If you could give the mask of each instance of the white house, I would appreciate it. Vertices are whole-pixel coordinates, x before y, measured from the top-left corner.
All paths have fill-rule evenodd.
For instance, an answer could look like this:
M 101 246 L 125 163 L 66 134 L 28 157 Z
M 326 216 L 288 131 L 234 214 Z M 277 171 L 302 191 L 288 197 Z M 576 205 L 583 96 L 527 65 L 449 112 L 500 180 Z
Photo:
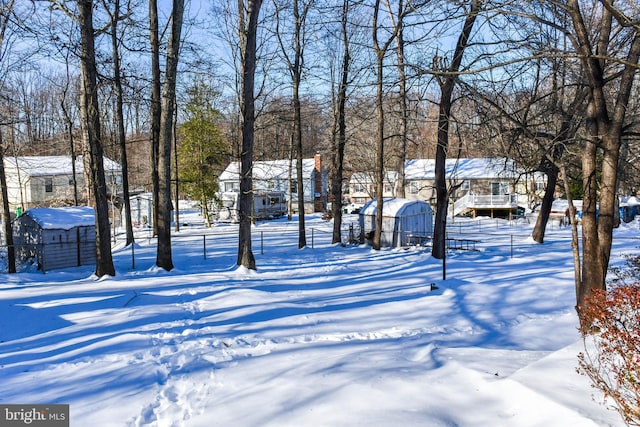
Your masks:
M 449 187 L 454 189 L 452 196 L 453 207 L 452 211 L 453 215 L 469 214 L 474 215 L 507 216 L 514 213 L 521 207 L 530 207 L 533 199 L 541 196 L 546 182 L 543 174 L 523 174 L 517 167 L 513 160 L 505 158 L 463 158 L 459 159 L 447 159 L 445 166 L 445 176 Z M 405 162 L 405 198 L 423 200 L 435 205 L 436 198 L 435 183 L 435 159 L 413 159 Z M 371 188 L 358 182 L 360 174 L 354 174 L 350 182 L 350 198 L 359 197 L 361 193 L 354 190 Z M 394 173 L 389 173 L 385 182 L 385 189 L 395 188 Z M 392 195 L 385 192 L 385 198 Z
M 253 190 L 257 192 L 284 192 L 293 202 L 293 208 L 297 209 L 298 187 L 296 167 L 296 161 L 282 160 L 273 160 L 271 161 L 254 161 L 252 170 Z M 320 153 L 313 158 L 303 159 L 302 171 L 303 179 L 302 187 L 306 212 L 325 211 L 327 204 L 327 173 L 322 163 Z M 231 192 L 238 192 L 240 187 L 240 162 L 231 162 L 218 178 L 219 189 L 220 193 Z M 291 182 L 291 194 L 289 194 L 289 182 Z
M 21 156 L 17 157 L 5 157 L 4 162 L 9 204 L 12 210 L 24 211 L 34 207 L 60 206 L 72 204 L 74 197 L 73 172 L 71 156 Z M 105 157 L 104 162 L 105 175 L 108 193 L 114 196 L 121 193 L 122 179 L 122 173 L 120 165 L 116 162 Z M 77 156 L 75 162 L 75 170 L 77 193 L 80 200 L 86 200 L 86 183 L 82 156 Z
M 354 207 L 361 208 L 368 202 L 375 198 L 375 181 L 372 173 L 362 172 L 357 172 L 352 174 L 349 183 L 349 201 Z M 383 198 L 392 198 L 396 196 L 395 191 L 395 187 L 397 180 L 397 172 L 393 171 L 388 171 L 385 175 L 383 186 Z

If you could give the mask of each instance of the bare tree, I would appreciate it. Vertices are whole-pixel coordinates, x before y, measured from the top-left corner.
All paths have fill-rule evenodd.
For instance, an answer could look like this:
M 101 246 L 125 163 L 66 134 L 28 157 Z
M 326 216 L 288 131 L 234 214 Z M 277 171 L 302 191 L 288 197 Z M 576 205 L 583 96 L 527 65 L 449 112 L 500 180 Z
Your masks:
M 276 9 L 277 22 L 276 33 L 280 46 L 280 50 L 291 76 L 293 101 L 293 142 L 296 153 L 296 179 L 299 184 L 297 189 L 298 193 L 298 248 L 304 248 L 307 244 L 304 216 L 304 194 L 302 162 L 304 154 L 302 148 L 302 116 L 300 102 L 300 85 L 305 66 L 304 61 L 304 52 L 306 37 L 307 16 L 315 0 L 292 0 L 293 30 L 290 41 L 285 40 L 285 31 L 282 26 L 282 22 L 288 21 L 288 17 L 284 13 L 286 9 L 274 1 Z
M 436 64 L 435 69 L 440 68 L 443 74 L 439 81 L 441 92 L 439 107 L 438 130 L 435 171 L 435 182 L 437 201 L 433 240 L 432 257 L 439 259 L 444 259 L 446 248 L 446 222 L 449 198 L 449 191 L 447 187 L 445 166 L 449 141 L 449 126 L 451 115 L 453 89 L 455 88 L 464 52 L 468 45 L 472 30 L 477 17 L 483 5 L 483 0 L 470 0 L 463 27 L 457 41 L 451 62 L 447 65 L 441 64 Z M 442 60 L 442 58 L 435 58 L 434 62 Z
M 376 208 L 377 210 L 375 227 L 372 244 L 373 249 L 379 250 L 381 246 L 384 200 L 383 201 L 384 187 L 385 165 L 384 159 L 385 157 L 385 117 L 384 94 L 385 80 L 384 76 L 385 66 L 385 57 L 397 34 L 398 30 L 397 25 L 390 29 L 386 28 L 382 28 L 380 16 L 381 0 L 374 1 L 372 31 L 373 49 L 375 54 L 376 90 L 376 143 L 375 186 L 376 186 L 375 195 L 377 202 Z M 385 41 L 380 41 L 380 35 L 382 29 L 392 32 Z
M 157 223 L 158 243 L 156 265 L 168 271 L 173 269 L 171 241 L 171 213 L 172 209 L 171 192 L 171 156 L 174 133 L 174 123 L 176 83 L 180 48 L 180 41 L 184 10 L 184 0 L 174 0 L 171 15 L 171 31 L 167 46 L 165 73 L 165 79 L 162 94 L 160 129 L 160 141 L 158 155 L 158 171 L 159 185 Z M 179 206 L 175 205 L 176 211 Z
M 152 214 L 153 218 L 152 224 L 153 230 L 153 234 L 157 236 L 157 229 L 159 209 L 158 207 L 160 196 L 159 172 L 160 138 L 161 106 L 161 82 L 160 59 L 160 39 L 157 0 L 149 0 L 149 9 L 151 61 L 151 103 L 150 110 L 151 174 L 153 202 Z
M 16 273 L 15 248 L 13 244 L 13 235 L 8 197 L 7 184 L 4 166 L 4 143 L 1 128 L 0 130 L 0 184 L 1 192 L 0 196 L 2 200 L 2 211 L 1 218 L 4 230 L 5 242 L 7 247 L 8 261 L 8 273 Z M 5 52 L 6 46 L 5 39 L 10 20 L 13 14 L 14 0 L 11 0 L 6 3 L 0 5 L 0 52 Z
M 110 226 L 108 210 L 108 202 L 103 161 L 103 149 L 101 136 L 100 115 L 98 107 L 97 73 L 94 43 L 93 12 L 93 2 L 89 0 L 79 0 L 77 4 L 78 8 L 78 19 L 81 34 L 80 53 L 80 59 L 82 80 L 81 103 L 83 133 L 89 149 L 89 179 L 95 204 L 94 208 L 96 213 L 96 246 L 97 250 L 96 269 L 95 276 L 115 275 L 110 243 Z
M 583 250 L 581 280 L 576 284 L 577 306 L 579 314 L 585 299 L 594 289 L 606 289 L 605 281 L 611 250 L 613 229 L 616 221 L 618 171 L 619 167 L 621 143 L 627 111 L 640 57 L 640 27 L 637 23 L 634 6 L 624 9 L 625 3 L 618 4 L 605 0 L 585 4 L 575 0 L 568 0 L 566 10 L 573 24 L 571 39 L 584 69 L 589 90 L 587 114 L 587 133 L 584 143 L 582 167 L 584 194 L 583 198 L 582 237 Z M 624 40 L 624 45 L 616 45 L 617 40 Z
M 296 153 L 296 177 L 298 184 L 298 221 L 299 227 L 298 247 L 303 249 L 306 245 L 304 191 L 303 180 L 303 157 L 302 122 L 300 96 L 300 86 L 305 65 L 304 60 L 304 51 L 306 39 L 306 29 L 307 16 L 315 0 L 292 0 L 293 30 L 290 41 L 285 40 L 285 32 L 281 23 L 289 19 L 283 11 L 287 10 L 275 1 L 277 20 L 276 32 L 281 50 L 281 54 L 287 66 L 292 81 L 293 121 L 293 136 Z
M 109 17 L 111 42 L 113 63 L 113 82 L 116 94 L 115 107 L 116 105 L 115 117 L 115 121 L 117 125 L 116 134 L 116 138 L 120 151 L 120 162 L 122 173 L 123 197 L 125 217 L 126 241 L 126 245 L 131 245 L 134 241 L 133 228 L 131 218 L 131 204 L 129 196 L 128 161 L 126 147 L 126 136 L 124 116 L 124 96 L 122 80 L 122 74 L 120 62 L 120 43 L 118 31 L 118 26 L 119 22 L 122 18 L 121 13 L 120 0 L 114 0 L 113 11 L 110 10 L 106 0 L 103 0 L 103 6 Z M 127 10 L 124 16 L 128 15 L 131 12 Z
M 255 107 L 254 87 L 256 64 L 256 45 L 258 25 L 258 21 L 262 0 L 238 0 L 238 13 L 242 71 L 241 94 L 241 104 L 240 108 L 242 119 L 242 147 L 240 155 L 239 234 L 239 240 L 237 264 L 250 269 L 256 270 L 255 258 L 252 251 L 251 232 L 251 218 L 253 194 L 252 168 L 253 158 Z
M 15 249 L 13 239 L 13 233 L 12 226 L 6 181 L 6 177 L 4 165 L 4 144 L 2 136 L 2 132 L 0 129 L 0 184 L 1 192 L 0 197 L 2 200 L 2 213 L 1 217 L 5 239 L 4 243 L 7 247 L 7 251 L 8 273 L 16 273 L 16 264 Z
M 340 18 L 340 35 L 342 47 L 342 57 L 340 63 L 338 89 L 332 91 L 333 121 L 332 140 L 331 186 L 333 226 L 332 243 L 341 243 L 342 212 L 342 192 L 344 168 L 344 156 L 346 141 L 346 113 L 347 91 L 350 79 L 349 75 L 351 61 L 349 31 L 348 33 L 349 14 L 351 7 L 350 0 L 343 0 Z

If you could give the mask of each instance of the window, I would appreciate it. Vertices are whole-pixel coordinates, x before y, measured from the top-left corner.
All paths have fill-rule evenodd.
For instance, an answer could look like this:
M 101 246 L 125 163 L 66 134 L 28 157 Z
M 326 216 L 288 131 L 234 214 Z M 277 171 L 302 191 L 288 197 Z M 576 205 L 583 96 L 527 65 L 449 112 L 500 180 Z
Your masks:
M 74 182 L 73 177 L 69 177 L 68 181 L 68 185 L 71 186 L 73 186 Z
M 419 192 L 419 186 L 417 181 L 410 181 L 409 184 L 409 193 L 412 194 L 418 194 Z
M 393 191 L 393 186 L 391 184 L 387 183 L 385 183 L 384 186 L 384 193 L 387 194 L 392 193 Z
M 502 182 L 492 182 L 491 185 L 491 194 L 494 195 L 504 195 L 509 194 L 509 187 L 508 183 Z
M 45 188 L 45 192 L 48 193 L 52 193 L 53 191 L 53 178 L 49 177 L 45 177 L 44 180 Z
M 464 180 L 461 184 L 461 185 L 460 189 L 466 191 L 470 190 L 470 181 L 468 180 Z
M 541 192 L 545 190 L 546 186 L 545 182 L 544 182 L 539 181 L 535 182 L 535 191 L 537 192 Z
M 225 182 L 224 185 L 224 191 L 227 192 L 237 191 L 237 184 L 232 182 Z
M 363 184 L 357 183 L 355 184 L 354 185 L 354 192 L 357 193 L 362 193 L 366 192 L 365 187 Z

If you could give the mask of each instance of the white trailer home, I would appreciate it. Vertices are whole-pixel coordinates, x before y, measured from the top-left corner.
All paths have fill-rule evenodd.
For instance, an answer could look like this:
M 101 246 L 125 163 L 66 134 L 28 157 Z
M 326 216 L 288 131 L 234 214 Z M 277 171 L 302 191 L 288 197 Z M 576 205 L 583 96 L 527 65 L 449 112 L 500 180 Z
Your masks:
M 287 208 L 286 197 L 284 192 L 274 191 L 269 192 L 263 191 L 258 191 L 253 194 L 253 210 L 252 215 L 254 219 L 259 220 L 279 218 L 287 214 Z M 216 212 L 216 219 L 220 222 L 230 222 L 234 223 L 239 222 L 239 192 L 224 192 L 220 194 L 220 204 Z

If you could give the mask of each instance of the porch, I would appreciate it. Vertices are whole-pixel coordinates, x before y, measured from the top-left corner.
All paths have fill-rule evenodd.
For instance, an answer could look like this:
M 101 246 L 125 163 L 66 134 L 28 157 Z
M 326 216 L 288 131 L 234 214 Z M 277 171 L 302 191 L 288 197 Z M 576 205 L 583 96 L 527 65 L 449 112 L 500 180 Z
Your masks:
M 454 202 L 452 215 L 456 216 L 463 215 L 474 217 L 481 216 L 488 216 L 492 218 L 498 217 L 501 218 L 507 218 L 512 214 L 516 213 L 518 207 L 516 194 L 498 194 L 484 195 L 468 194 L 459 199 Z

